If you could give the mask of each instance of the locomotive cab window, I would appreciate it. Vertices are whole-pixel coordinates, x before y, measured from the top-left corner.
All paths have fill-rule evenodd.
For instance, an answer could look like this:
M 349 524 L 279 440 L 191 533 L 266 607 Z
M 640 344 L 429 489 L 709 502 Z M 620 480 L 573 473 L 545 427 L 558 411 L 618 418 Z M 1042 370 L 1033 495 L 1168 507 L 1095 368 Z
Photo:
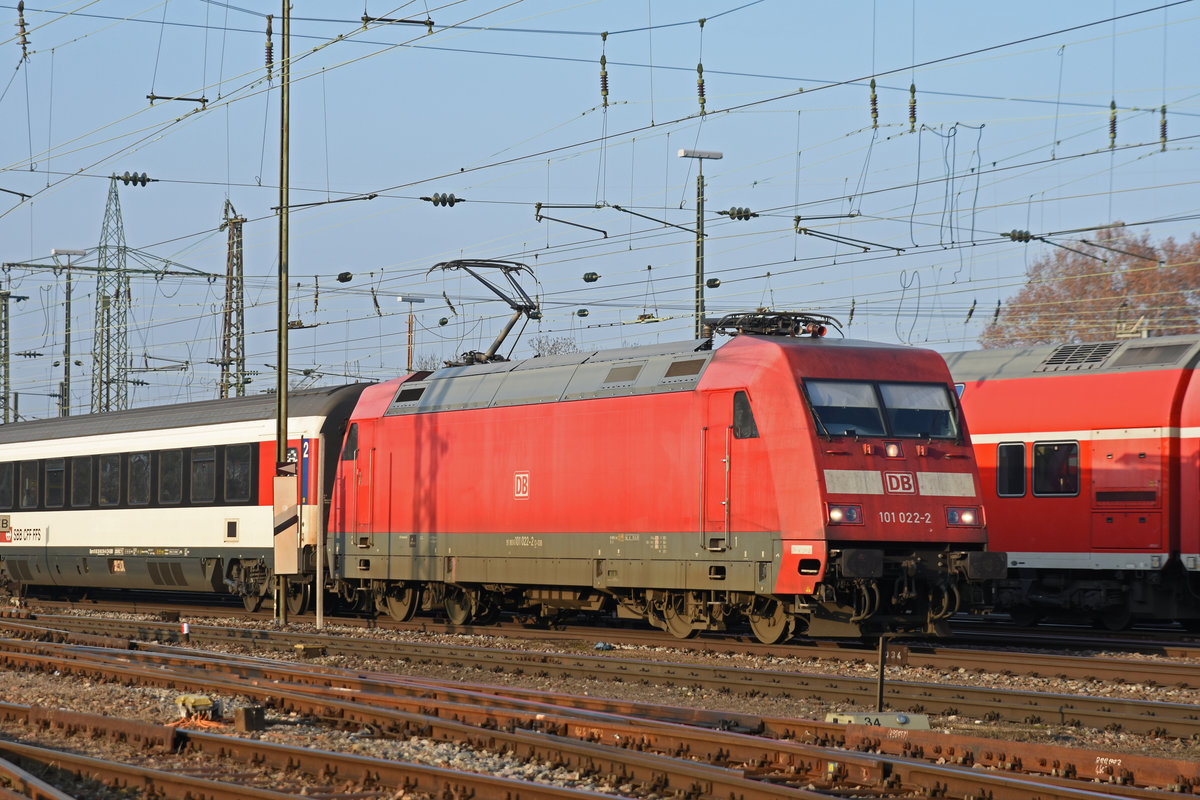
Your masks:
M 848 435 L 853 436 L 885 436 L 886 432 L 874 387 L 871 383 L 818 380 L 810 380 L 805 383 L 812 411 L 825 432 L 832 436 Z
M 1072 496 L 1079 494 L 1079 446 L 1077 442 L 1035 442 L 1033 448 L 1033 492 L 1035 496 Z
M 996 469 L 997 493 L 998 497 L 1017 497 L 1024 496 L 1026 490 L 1025 481 L 1025 445 L 1021 443 L 1005 443 L 997 445 L 997 465 Z
M 358 424 L 352 422 L 347 433 L 345 444 L 341 456 L 341 461 L 353 461 L 357 458 L 358 442 Z
M 168 450 L 159 452 L 159 473 L 158 502 L 162 505 L 172 505 L 180 503 L 182 499 L 183 467 L 183 454 L 181 450 Z
M 37 507 L 38 499 L 38 462 L 21 462 L 20 467 L 20 480 L 19 495 L 20 509 L 33 509 Z
M 14 466 L 12 463 L 0 463 L 0 510 L 8 510 L 12 509 L 14 496 L 13 490 Z
M 879 387 L 893 436 L 909 438 L 957 438 L 957 429 L 955 415 L 948 391 L 942 384 L 881 383 Z
M 66 466 L 65 459 L 59 458 L 55 459 L 46 459 L 45 464 L 45 508 L 50 509 L 63 508 L 65 500 L 65 482 Z
M 91 456 L 78 456 L 71 459 L 71 477 L 70 500 L 72 508 L 86 508 L 92 505 L 92 484 L 93 460 Z
M 737 391 L 734 396 L 733 405 L 733 432 L 736 439 L 758 438 L 759 434 L 748 396 L 745 391 Z

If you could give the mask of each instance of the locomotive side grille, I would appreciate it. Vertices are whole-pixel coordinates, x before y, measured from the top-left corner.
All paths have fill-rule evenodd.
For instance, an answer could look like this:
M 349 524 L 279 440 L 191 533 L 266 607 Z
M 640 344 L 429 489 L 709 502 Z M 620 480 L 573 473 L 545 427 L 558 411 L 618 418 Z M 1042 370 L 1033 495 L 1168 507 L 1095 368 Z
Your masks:
M 1110 502 L 1119 503 L 1123 502 L 1138 503 L 1154 502 L 1158 499 L 1156 492 L 1152 490 L 1105 490 L 1096 492 L 1096 502 Z
M 1059 346 L 1049 355 L 1035 371 L 1041 372 L 1067 370 L 1094 369 L 1098 367 L 1120 346 L 1120 342 L 1102 342 Z

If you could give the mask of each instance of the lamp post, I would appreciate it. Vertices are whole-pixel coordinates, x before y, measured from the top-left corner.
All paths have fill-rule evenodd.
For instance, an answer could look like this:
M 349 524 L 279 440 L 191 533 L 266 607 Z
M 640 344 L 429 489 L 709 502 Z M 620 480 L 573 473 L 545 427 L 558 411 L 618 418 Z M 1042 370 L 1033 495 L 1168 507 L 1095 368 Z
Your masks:
M 407 322 L 407 332 L 408 336 L 407 343 L 408 347 L 407 358 L 407 370 L 410 374 L 413 370 L 414 331 L 413 303 L 425 303 L 425 298 L 408 295 L 402 295 L 397 298 L 400 302 L 407 302 L 409 305 L 409 310 Z
M 704 298 L 704 185 L 702 167 L 704 159 L 723 159 L 723 152 L 685 149 L 680 149 L 677 157 L 698 159 L 697 192 L 697 217 L 695 296 L 695 339 L 703 338 Z
M 60 388 L 60 416 L 67 417 L 70 413 L 70 380 L 71 358 L 71 303 L 72 289 L 71 256 L 81 257 L 86 255 L 85 250 L 56 248 L 51 250 L 51 256 L 56 257 L 62 255 L 67 257 L 65 292 L 65 334 L 63 367 L 64 371 L 63 378 Z

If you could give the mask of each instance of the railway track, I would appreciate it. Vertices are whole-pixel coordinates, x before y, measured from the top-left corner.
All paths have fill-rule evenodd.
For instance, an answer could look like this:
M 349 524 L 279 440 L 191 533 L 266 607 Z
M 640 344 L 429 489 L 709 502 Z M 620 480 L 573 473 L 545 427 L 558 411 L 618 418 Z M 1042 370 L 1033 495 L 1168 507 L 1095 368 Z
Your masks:
M 598 681 L 636 681 L 695 687 L 727 692 L 819 698 L 826 703 L 842 703 L 865 709 L 873 708 L 879 683 L 874 678 L 660 661 L 628 657 L 615 652 L 599 655 L 519 650 L 494 647 L 351 638 L 344 636 L 189 624 L 188 640 L 199 645 L 239 645 L 256 649 L 295 651 L 297 647 L 319 652 L 400 663 L 409 661 L 494 672 L 594 679 Z M 983 720 L 1027 724 L 1048 724 L 1122 731 L 1183 739 L 1200 738 L 1200 708 L 1189 704 L 1001 689 L 977 686 L 892 680 L 885 683 L 883 696 L 889 710 L 970 717 Z M 178 625 L 158 622 L 68 617 L 38 619 L 38 624 L 67 631 L 141 641 L 176 642 L 182 638 Z M 1186 681 L 1200 684 L 1200 664 L 1185 664 Z M 18 632 L 24 623 L 0 619 L 0 628 Z M 1010 654 L 1002 654 L 1007 668 Z
M 1043 746 L 1036 747 L 913 731 L 895 737 L 880 729 L 703 711 L 430 680 L 162 646 L 124 642 L 109 635 L 105 649 L 101 637 L 82 644 L 4 640 L 0 657 L 10 668 L 53 669 L 67 675 L 245 696 L 318 719 L 335 727 L 370 728 L 376 737 L 425 736 L 564 765 L 615 784 L 619 796 L 675 795 L 700 798 L 828 798 L 854 791 L 877 797 L 923 796 L 1013 798 L 1157 797 L 1162 789 L 1183 793 L 1200 792 L 1200 765 Z M 367 798 L 369 791 L 400 788 L 449 796 L 598 797 L 590 790 L 521 785 L 444 770 L 418 770 L 409 765 L 223 735 L 15 705 L 0 705 L 0 717 L 10 723 L 71 735 L 109 735 L 158 752 L 203 752 L 222 765 L 213 773 L 235 772 L 228 762 L 295 770 L 349 787 L 337 796 Z M 55 762 L 102 780 L 153 786 L 167 796 L 278 797 L 277 787 L 258 793 L 220 779 L 209 785 L 168 780 L 166 775 L 127 771 L 125 766 L 64 757 Z M 0 758 L 44 763 L 56 756 L 0 744 Z M 62 629 L 36 631 L 30 624 L 23 633 L 64 639 Z
M 1200 644 L 1154 638 L 1118 638 L 1106 633 L 1101 640 L 1075 629 L 1035 632 L 1004 628 L 997 632 L 974 630 L 955 634 L 950 642 L 898 639 L 891 644 L 892 662 L 946 672 L 956 670 L 1163 686 L 1200 687 Z M 404 632 L 483 635 L 514 638 L 576 648 L 602 641 L 608 644 L 652 647 L 671 646 L 711 653 L 772 657 L 784 655 L 824 662 L 860 664 L 876 662 L 877 652 L 872 644 L 857 641 L 795 640 L 779 645 L 761 645 L 750 633 L 708 634 L 684 643 L 655 630 L 626 626 L 566 625 L 544 630 L 506 621 L 487 626 L 456 626 L 432 617 L 406 622 L 357 616 L 339 616 L 330 619 L 338 625 Z M 81 609 L 90 612 L 110 611 L 195 619 L 211 618 L 215 611 L 211 607 L 143 602 L 135 605 L 107 601 L 98 603 L 38 602 L 44 609 Z M 267 616 L 232 607 L 218 612 L 222 618 L 260 622 Z M 1156 660 L 1123 658 L 1096 654 L 1095 650 L 1153 655 Z M 311 615 L 298 621 L 312 622 Z M 1037 652 L 1013 648 L 1035 648 Z

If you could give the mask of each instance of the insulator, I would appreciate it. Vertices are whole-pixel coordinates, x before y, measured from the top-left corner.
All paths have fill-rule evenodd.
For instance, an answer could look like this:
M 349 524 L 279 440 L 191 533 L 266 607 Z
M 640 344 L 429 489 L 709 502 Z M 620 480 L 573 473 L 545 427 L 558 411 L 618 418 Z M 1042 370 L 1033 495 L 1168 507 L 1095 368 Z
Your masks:
M 992 322 L 993 326 L 997 323 L 999 314 L 1001 309 L 1001 301 L 998 300 L 994 312 Z
M 705 281 L 705 286 L 710 289 L 718 288 L 721 284 L 721 280 L 717 278 L 710 278 Z
M 581 318 L 586 317 L 590 314 L 587 308 L 582 308 L 577 310 L 576 315 Z
M 703 68 L 702 63 L 698 63 L 697 68 L 698 76 L 697 87 L 700 110 L 701 115 L 705 113 L 705 87 L 703 75 Z
M 852 301 L 849 312 L 847 324 L 848 326 L 852 323 L 854 316 L 855 312 L 856 300 L 852 298 Z
M 968 310 L 964 324 L 968 323 L 971 319 L 974 313 L 976 306 L 976 300 L 973 300 L 972 304 Z
M 436 206 L 448 206 L 452 207 L 460 200 L 452 193 L 435 193 L 428 199 Z
M 599 273 L 593 272 L 586 272 L 583 276 L 584 282 L 592 283 L 597 281 L 600 277 Z
M 1167 140 L 1167 129 L 1166 108 L 1164 104 L 1161 108 L 1160 135 L 1161 151 L 1165 153 L 1165 149 Z
M 1117 127 L 1116 110 L 1115 99 L 1110 104 L 1110 118 L 1109 127 L 1110 149 L 1112 149 L 1115 145 Z
M 915 132 L 916 114 L 916 106 L 915 83 L 910 83 L 910 89 L 909 112 L 910 132 Z
M 536 309 L 531 311 L 527 313 L 528 318 L 532 320 L 541 320 L 543 315 L 541 311 Z
M 449 322 L 448 318 L 444 317 L 440 317 L 438 321 L 438 325 L 441 326 L 446 326 Z
M 272 23 L 273 15 L 267 15 L 265 54 L 265 63 L 268 79 L 270 79 L 273 69 L 273 52 L 272 29 Z
M 1017 230 L 1015 229 L 1006 234 L 1012 241 L 1026 243 L 1032 239 L 1032 235 L 1030 231 L 1026 230 Z
M 873 77 L 870 82 L 870 87 L 871 91 L 870 98 L 870 110 L 872 121 L 872 127 L 877 129 L 878 123 L 878 110 L 876 88 L 876 82 Z

